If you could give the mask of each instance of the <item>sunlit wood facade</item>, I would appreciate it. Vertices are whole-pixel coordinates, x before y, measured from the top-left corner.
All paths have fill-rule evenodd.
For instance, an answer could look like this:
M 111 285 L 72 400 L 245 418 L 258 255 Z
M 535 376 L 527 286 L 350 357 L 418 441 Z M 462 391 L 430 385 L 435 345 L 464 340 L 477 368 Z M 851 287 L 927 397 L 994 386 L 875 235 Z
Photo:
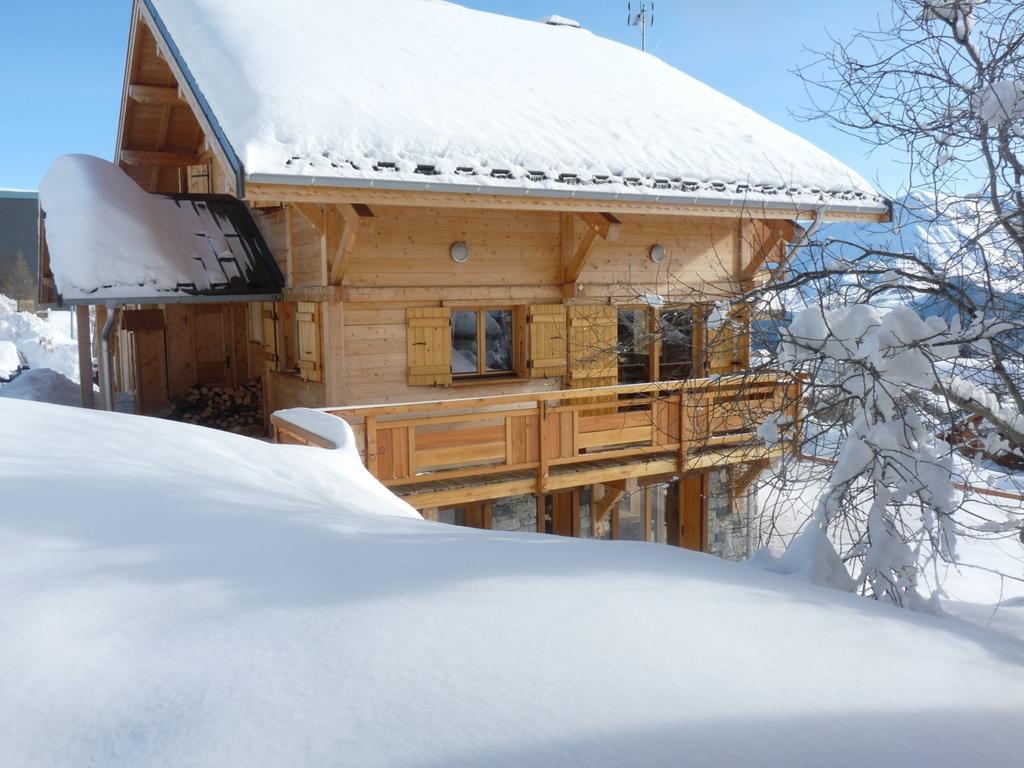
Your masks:
M 240 196 L 248 205 L 287 282 L 283 301 L 236 306 L 166 307 L 164 328 L 122 332 L 117 349 L 121 386 L 134 391 L 140 412 L 158 414 L 185 386 L 262 377 L 269 427 L 282 442 L 321 442 L 272 412 L 298 406 L 328 408 L 354 426 L 368 467 L 380 480 L 430 517 L 457 508 L 463 522 L 488 528 L 488 505 L 503 498 L 535 497 L 538 529 L 579 536 L 582 490 L 592 525 L 644 485 L 674 482 L 666 541 L 704 549 L 706 472 L 728 466 L 735 494 L 741 494 L 763 464 L 786 449 L 785 441 L 769 446 L 754 433 L 760 423 L 776 416 L 793 433 L 799 418 L 800 383 L 781 377 L 747 377 L 750 359 L 749 316 L 743 305 L 733 305 L 723 323 L 706 323 L 711 305 L 740 295 L 784 266 L 787 246 L 799 236 L 798 211 L 549 196 L 466 194 L 305 184 L 245 183 L 201 103 L 143 3 L 137 4 L 126 73 L 116 161 L 148 192 L 210 192 Z

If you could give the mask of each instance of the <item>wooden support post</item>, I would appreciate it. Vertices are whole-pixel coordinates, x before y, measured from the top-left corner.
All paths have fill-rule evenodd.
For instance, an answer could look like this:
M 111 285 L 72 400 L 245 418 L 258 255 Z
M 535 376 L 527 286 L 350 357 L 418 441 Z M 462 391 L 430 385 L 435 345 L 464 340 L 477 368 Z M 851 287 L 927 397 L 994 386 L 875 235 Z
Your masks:
M 618 504 L 626 490 L 626 480 L 603 483 L 604 491 L 602 497 L 596 501 L 592 501 L 592 526 L 596 527 L 597 524 L 603 521 L 604 517 Z
M 103 305 L 96 305 L 95 318 L 94 340 L 93 347 L 96 351 L 96 355 L 98 362 L 98 373 L 99 395 L 100 408 L 103 409 L 102 404 L 106 402 L 108 389 L 113 383 L 108 381 L 106 375 L 108 368 L 104 364 L 101 340 L 102 329 L 106 321 L 109 309 Z
M 75 307 L 75 313 L 77 330 L 78 352 L 78 361 L 80 378 L 81 400 L 83 408 L 91 409 L 95 407 L 95 399 L 93 387 L 93 378 L 89 306 L 82 305 Z
M 546 429 L 547 409 L 545 403 L 540 403 L 538 410 L 538 452 L 539 465 L 537 487 L 538 494 L 544 494 L 547 490 L 550 472 L 549 467 L 549 460 L 546 443 Z

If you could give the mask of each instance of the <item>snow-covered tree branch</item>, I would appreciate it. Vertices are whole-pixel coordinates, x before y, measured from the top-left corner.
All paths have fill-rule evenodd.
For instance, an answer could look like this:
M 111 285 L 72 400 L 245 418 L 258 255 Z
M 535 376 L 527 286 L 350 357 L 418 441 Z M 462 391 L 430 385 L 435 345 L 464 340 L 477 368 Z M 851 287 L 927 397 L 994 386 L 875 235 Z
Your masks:
M 815 105 L 805 117 L 826 120 L 872 145 L 906 157 L 906 186 L 895 197 L 892 224 L 863 227 L 833 225 L 822 229 L 792 254 L 790 269 L 746 297 L 760 305 L 774 355 L 765 361 L 805 375 L 809 393 L 805 451 L 834 462 L 807 535 L 818 542 L 838 542 L 838 556 L 855 576 L 846 586 L 905 606 L 918 603 L 917 578 L 932 560 L 956 560 L 956 531 L 1010 536 L 1021 521 L 1021 505 L 993 506 L 989 521 L 961 520 L 962 488 L 971 486 L 973 470 L 992 466 L 1004 471 L 1024 470 L 1024 5 L 1004 0 L 894 0 L 891 16 L 873 29 L 839 42 L 800 71 Z

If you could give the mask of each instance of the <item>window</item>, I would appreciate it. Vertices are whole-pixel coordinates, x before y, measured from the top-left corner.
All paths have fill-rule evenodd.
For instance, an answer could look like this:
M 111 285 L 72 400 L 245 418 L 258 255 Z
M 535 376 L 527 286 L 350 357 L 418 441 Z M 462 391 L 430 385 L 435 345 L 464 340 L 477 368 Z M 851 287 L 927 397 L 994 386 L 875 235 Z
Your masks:
M 651 339 L 649 313 L 647 309 L 619 309 L 618 314 L 618 382 L 624 384 L 645 383 L 651 381 Z
M 453 375 L 458 377 L 503 375 L 513 373 L 515 369 L 514 340 L 514 314 L 512 309 L 457 310 L 451 311 L 451 368 Z
M 662 310 L 659 316 L 660 334 L 659 376 L 662 381 L 684 380 L 691 377 L 693 373 L 693 322 L 691 308 L 673 308 Z

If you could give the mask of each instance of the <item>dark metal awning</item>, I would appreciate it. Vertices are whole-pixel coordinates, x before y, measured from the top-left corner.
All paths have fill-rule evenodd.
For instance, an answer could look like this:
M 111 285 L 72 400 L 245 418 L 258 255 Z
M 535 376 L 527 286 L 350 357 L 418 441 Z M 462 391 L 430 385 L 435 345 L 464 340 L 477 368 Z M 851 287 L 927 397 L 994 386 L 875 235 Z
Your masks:
M 173 201 L 186 215 L 183 219 L 191 229 L 191 233 L 197 240 L 196 257 L 210 285 L 200 287 L 193 283 L 180 283 L 173 289 L 155 291 L 138 286 L 101 285 L 92 293 L 64 297 L 57 294 L 46 237 L 46 211 L 40 211 L 40 303 L 60 306 L 146 304 L 270 301 L 281 300 L 285 280 L 249 209 L 242 201 L 227 195 L 193 194 L 165 194 L 159 196 Z

